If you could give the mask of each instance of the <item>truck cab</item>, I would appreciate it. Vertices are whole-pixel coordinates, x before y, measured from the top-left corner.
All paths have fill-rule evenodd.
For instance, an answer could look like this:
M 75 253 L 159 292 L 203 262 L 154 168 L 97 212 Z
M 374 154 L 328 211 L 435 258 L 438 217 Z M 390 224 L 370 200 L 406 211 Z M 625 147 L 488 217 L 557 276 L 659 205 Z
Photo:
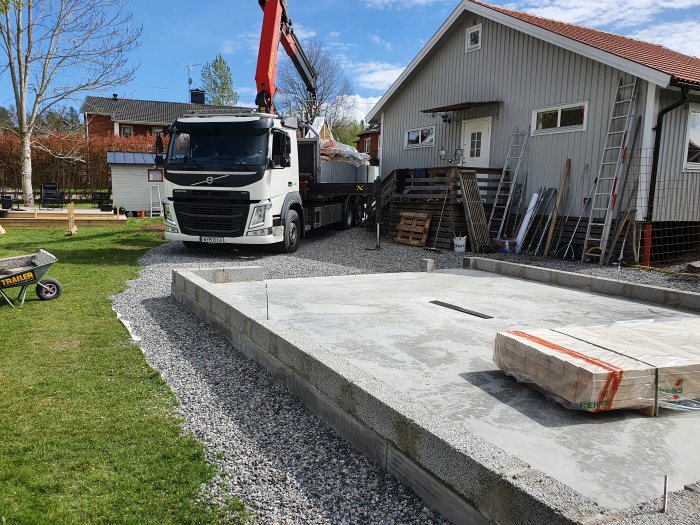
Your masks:
M 299 185 L 299 160 L 297 152 L 297 121 L 293 118 L 285 119 L 265 113 L 247 114 L 189 115 L 178 118 L 170 128 L 170 142 L 166 154 L 157 156 L 157 162 L 164 166 L 165 195 L 163 205 L 166 239 L 183 241 L 189 248 L 205 243 L 268 244 L 280 243 L 285 252 L 296 251 L 302 232 L 303 211 Z

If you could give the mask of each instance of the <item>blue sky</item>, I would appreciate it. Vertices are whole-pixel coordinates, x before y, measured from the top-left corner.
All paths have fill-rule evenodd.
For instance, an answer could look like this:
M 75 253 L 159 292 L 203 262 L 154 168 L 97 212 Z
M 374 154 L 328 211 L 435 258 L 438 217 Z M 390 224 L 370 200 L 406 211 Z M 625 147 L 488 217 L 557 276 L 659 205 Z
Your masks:
M 223 54 L 232 71 L 235 87 L 243 104 L 252 106 L 256 90 L 254 78 L 262 14 L 256 0 L 220 0 L 155 2 L 151 0 L 125 0 L 124 6 L 144 28 L 141 47 L 132 55 L 132 63 L 140 65 L 133 81 L 127 85 L 88 94 L 108 96 L 117 92 L 120 97 L 170 101 L 186 101 L 188 96 L 187 64 L 194 64 L 191 75 L 195 86 L 199 85 L 201 65 L 212 60 L 218 52 Z M 328 51 L 343 67 L 354 84 L 354 98 L 359 118 L 367 113 L 460 2 L 452 0 L 288 0 L 289 12 L 299 38 L 316 37 L 326 45 Z M 598 0 L 591 2 L 576 0 L 532 0 L 512 1 L 492 0 L 493 4 L 659 43 L 687 54 L 700 56 L 700 0 Z M 14 104 L 6 73 L 0 79 L 0 105 L 7 106 Z M 79 107 L 82 97 L 73 102 Z

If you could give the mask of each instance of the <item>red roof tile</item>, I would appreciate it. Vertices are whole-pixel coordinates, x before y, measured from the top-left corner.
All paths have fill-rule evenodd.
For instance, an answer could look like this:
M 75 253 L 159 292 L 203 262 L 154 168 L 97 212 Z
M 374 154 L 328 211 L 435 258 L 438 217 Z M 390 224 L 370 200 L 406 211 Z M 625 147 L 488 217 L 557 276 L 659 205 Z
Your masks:
M 579 42 L 669 75 L 674 79 L 681 82 L 700 85 L 700 59 L 679 53 L 662 46 L 606 32 L 557 21 L 524 13 L 477 1 L 473 2 L 504 14 Z

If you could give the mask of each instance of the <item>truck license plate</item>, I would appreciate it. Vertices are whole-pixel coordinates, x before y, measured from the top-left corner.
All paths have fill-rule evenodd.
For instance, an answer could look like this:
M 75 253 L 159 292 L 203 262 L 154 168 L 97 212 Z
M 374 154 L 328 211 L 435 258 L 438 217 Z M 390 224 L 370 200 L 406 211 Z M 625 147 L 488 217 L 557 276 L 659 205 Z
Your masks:
M 224 243 L 224 238 L 222 237 L 208 237 L 200 236 L 200 242 L 204 243 L 217 244 Z

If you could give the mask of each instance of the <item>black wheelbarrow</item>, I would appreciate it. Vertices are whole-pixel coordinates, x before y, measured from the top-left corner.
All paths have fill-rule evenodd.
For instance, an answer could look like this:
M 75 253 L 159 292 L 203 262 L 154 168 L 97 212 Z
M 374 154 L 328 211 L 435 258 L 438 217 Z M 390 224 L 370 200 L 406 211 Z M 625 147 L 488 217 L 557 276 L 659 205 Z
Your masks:
M 54 279 L 41 279 L 57 260 L 55 256 L 43 250 L 39 250 L 37 253 L 0 259 L 0 294 L 11 307 L 15 306 L 4 290 L 14 287 L 20 287 L 20 292 L 15 302 L 21 300 L 20 305 L 24 304 L 28 287 L 36 283 L 36 293 L 39 299 L 43 301 L 55 299 L 61 295 L 62 289 L 60 282 Z

